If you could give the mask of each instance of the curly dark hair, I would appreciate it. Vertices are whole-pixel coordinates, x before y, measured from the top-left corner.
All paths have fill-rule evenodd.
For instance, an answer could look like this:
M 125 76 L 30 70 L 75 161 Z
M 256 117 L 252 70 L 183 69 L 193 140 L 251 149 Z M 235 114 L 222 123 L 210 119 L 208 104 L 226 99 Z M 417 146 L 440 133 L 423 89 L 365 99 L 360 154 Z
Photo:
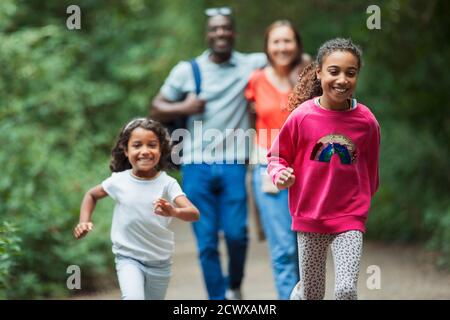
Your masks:
M 153 131 L 158 138 L 160 144 L 161 154 L 160 160 L 156 168 L 158 171 L 170 168 L 170 162 L 169 160 L 171 153 L 172 146 L 169 134 L 166 128 L 160 123 L 154 120 L 147 118 L 135 118 L 121 128 L 117 141 L 111 152 L 111 156 L 112 156 L 109 167 L 112 172 L 120 172 L 132 168 L 132 167 L 125 153 L 127 149 L 129 139 L 133 130 L 139 127 L 144 129 Z
M 319 96 L 323 93 L 320 82 L 316 75 L 316 70 L 321 68 L 325 57 L 336 51 L 346 51 L 351 53 L 358 59 L 358 72 L 361 68 L 362 64 L 362 51 L 360 47 L 353 43 L 351 39 L 336 38 L 323 43 L 318 51 L 316 59 L 304 68 L 300 73 L 298 77 L 297 83 L 289 97 L 288 106 L 288 110 L 291 111 L 298 107 L 301 103 L 314 97 Z

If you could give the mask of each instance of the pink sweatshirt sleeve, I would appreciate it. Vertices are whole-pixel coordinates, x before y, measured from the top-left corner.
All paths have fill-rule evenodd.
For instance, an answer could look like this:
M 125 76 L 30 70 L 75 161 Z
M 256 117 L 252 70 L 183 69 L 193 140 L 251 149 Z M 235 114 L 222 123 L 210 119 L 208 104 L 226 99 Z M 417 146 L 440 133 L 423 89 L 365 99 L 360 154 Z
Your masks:
M 296 141 L 296 133 L 294 129 L 295 127 L 294 123 L 296 122 L 294 117 L 289 117 L 288 119 L 281 129 L 279 133 L 275 139 L 267 155 L 268 161 L 268 173 L 271 177 L 273 183 L 275 184 L 282 171 L 286 169 L 292 165 L 295 153 L 294 152 L 295 148 L 293 147 L 295 146 L 293 141 Z
M 381 140 L 380 133 L 380 129 L 379 124 L 375 121 L 370 139 L 369 146 L 371 146 L 369 149 L 368 159 L 368 163 L 367 163 L 370 182 L 370 186 L 371 196 L 375 194 L 378 189 L 379 185 L 379 160 L 380 138 Z

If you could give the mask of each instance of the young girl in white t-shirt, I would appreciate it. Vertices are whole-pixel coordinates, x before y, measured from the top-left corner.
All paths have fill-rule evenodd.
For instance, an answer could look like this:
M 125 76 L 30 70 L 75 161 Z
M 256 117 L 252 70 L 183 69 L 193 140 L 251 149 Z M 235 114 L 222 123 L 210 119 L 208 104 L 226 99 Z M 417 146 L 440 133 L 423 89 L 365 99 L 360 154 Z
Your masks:
M 97 200 L 110 196 L 116 201 L 111 232 L 112 250 L 115 255 L 116 270 L 123 299 L 140 300 L 144 299 L 157 300 L 164 299 L 171 274 L 171 262 L 174 246 L 173 232 L 167 228 L 173 216 L 187 222 L 199 220 L 199 211 L 187 198 L 174 178 L 167 175 L 163 169 L 168 168 L 171 149 L 169 134 L 160 123 L 150 119 L 140 118 L 131 121 L 122 128 L 115 146 L 112 151 L 112 158 L 110 164 L 112 175 L 100 184 L 90 189 L 85 195 L 81 204 L 79 224 L 74 228 L 74 234 L 77 239 L 84 237 L 94 227 L 91 219 Z

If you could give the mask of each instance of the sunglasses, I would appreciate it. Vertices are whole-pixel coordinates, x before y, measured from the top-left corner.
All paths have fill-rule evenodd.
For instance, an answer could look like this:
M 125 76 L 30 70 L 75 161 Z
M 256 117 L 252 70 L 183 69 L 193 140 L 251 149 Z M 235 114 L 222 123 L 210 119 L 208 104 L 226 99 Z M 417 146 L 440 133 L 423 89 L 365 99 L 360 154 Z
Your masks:
M 205 10 L 205 15 L 209 17 L 215 16 L 219 15 L 228 16 L 232 14 L 232 9 L 229 7 L 220 7 L 218 8 L 209 8 Z

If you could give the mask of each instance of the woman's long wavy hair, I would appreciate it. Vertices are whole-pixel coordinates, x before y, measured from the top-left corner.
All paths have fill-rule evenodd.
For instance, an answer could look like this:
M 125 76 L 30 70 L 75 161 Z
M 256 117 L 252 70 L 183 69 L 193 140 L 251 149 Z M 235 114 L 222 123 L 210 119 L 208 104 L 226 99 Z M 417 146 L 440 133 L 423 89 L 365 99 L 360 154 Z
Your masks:
M 358 59 L 358 73 L 362 65 L 362 52 L 361 48 L 352 42 L 351 39 L 335 38 L 324 43 L 319 49 L 317 55 L 316 60 L 307 65 L 300 73 L 298 77 L 297 83 L 289 97 L 288 106 L 288 110 L 291 111 L 298 107 L 303 102 L 323 94 L 320 80 L 316 77 L 316 71 L 321 68 L 324 60 L 327 56 L 336 51 L 346 51 L 351 53 Z
M 111 152 L 111 156 L 112 156 L 109 167 L 112 172 L 120 172 L 132 168 L 131 164 L 125 154 L 132 131 L 139 127 L 154 132 L 158 139 L 160 144 L 161 154 L 160 160 L 156 168 L 158 171 L 166 169 L 170 167 L 170 163 L 169 158 L 171 154 L 171 148 L 172 148 L 169 134 L 166 128 L 160 123 L 148 118 L 135 118 L 122 127 L 115 145 Z

